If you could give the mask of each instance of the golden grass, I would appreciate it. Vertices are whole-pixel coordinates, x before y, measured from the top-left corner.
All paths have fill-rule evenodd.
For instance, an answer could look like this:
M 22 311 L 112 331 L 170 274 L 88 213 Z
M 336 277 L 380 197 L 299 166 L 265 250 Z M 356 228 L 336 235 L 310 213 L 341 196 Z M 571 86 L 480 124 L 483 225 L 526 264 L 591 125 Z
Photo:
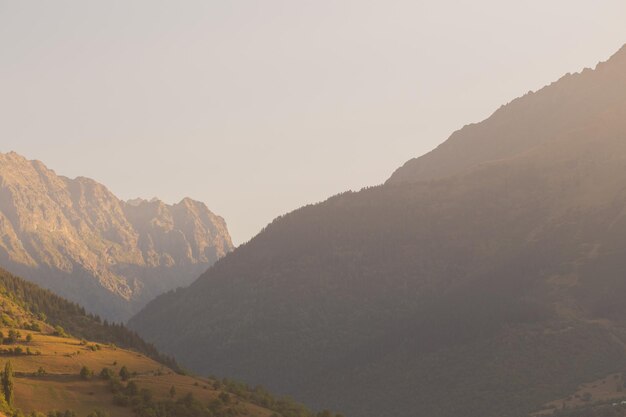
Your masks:
M 213 381 L 205 379 L 177 374 L 170 369 L 138 353 L 112 346 L 100 345 L 100 349 L 95 351 L 90 348 L 94 343 L 85 344 L 75 338 L 64 338 L 31 331 L 19 330 L 23 338 L 15 345 L 1 345 L 0 349 L 7 349 L 19 346 L 25 351 L 27 347 L 34 355 L 0 355 L 0 365 L 3 369 L 6 362 L 11 361 L 15 374 L 15 406 L 26 413 L 34 411 L 47 412 L 53 410 L 74 410 L 80 417 L 98 408 L 108 412 L 113 417 L 129 417 L 134 415 L 130 409 L 113 405 L 113 395 L 108 389 L 108 383 L 97 376 L 103 368 L 108 367 L 117 374 L 122 366 L 126 366 L 129 372 L 138 374 L 132 378 L 141 388 L 150 389 L 156 398 L 164 399 L 169 397 L 170 388 L 174 385 L 178 398 L 190 392 L 200 401 L 207 403 L 216 398 L 223 391 L 213 390 Z M 267 417 L 272 414 L 269 410 L 235 399 L 240 403 L 248 417 Z M 81 379 L 78 374 L 84 365 L 95 373 L 94 377 L 88 380 Z M 25 343 L 26 334 L 32 334 L 33 342 Z M 46 371 L 44 376 L 37 376 L 37 371 L 41 368 Z M 6 337 L 9 328 L 0 328 Z
M 113 395 L 108 391 L 106 381 L 82 381 L 78 377 L 66 378 L 53 377 L 37 378 L 23 378 L 15 379 L 15 406 L 26 412 L 60 410 L 64 411 L 68 409 L 74 410 L 80 416 L 84 416 L 96 409 L 106 410 L 111 416 L 120 417 L 130 417 L 134 415 L 130 408 L 117 407 L 113 405 Z

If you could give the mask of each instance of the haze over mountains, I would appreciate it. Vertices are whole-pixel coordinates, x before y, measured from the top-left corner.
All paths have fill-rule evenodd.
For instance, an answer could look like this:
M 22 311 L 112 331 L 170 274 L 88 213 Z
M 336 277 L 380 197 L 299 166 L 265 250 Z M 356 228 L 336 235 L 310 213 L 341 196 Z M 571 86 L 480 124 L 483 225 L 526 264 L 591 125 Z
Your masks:
M 579 384 L 626 368 L 626 283 L 623 279 L 626 258 L 626 45 L 606 62 L 579 74 L 570 74 L 542 89 L 511 102 L 480 123 L 464 127 L 431 153 L 406 163 L 384 185 L 336 196 L 278 218 L 253 239 L 218 262 L 188 288 L 161 295 L 128 323 L 153 343 L 199 372 L 237 377 L 252 383 L 261 383 L 314 405 L 323 403 L 355 417 L 474 416 L 512 417 L 530 413 L 549 401 L 574 391 Z
M 111 320 L 125 320 L 154 297 L 173 288 L 189 284 L 218 259 L 232 250 L 233 246 L 224 220 L 210 211 L 205 204 L 187 198 L 176 204 L 169 205 L 157 199 L 121 201 L 104 186 L 90 179 L 82 177 L 71 179 L 57 175 L 40 161 L 30 161 L 15 153 L 0 154 L 0 265 L 65 297 L 86 306 L 88 310 Z

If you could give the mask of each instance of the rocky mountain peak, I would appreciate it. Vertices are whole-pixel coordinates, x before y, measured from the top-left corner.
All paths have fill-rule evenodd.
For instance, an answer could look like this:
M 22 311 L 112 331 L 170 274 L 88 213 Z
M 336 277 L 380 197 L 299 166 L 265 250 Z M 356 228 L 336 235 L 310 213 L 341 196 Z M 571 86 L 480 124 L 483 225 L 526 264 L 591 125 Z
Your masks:
M 162 292 L 189 283 L 215 261 L 230 251 L 233 247 L 224 219 L 214 214 L 202 203 L 187 198 L 175 205 L 168 205 L 157 199 L 121 201 L 103 185 L 84 176 L 72 179 L 58 175 L 39 161 L 31 161 L 14 152 L 0 154 L 0 264 L 109 318 L 124 319 L 150 299 Z

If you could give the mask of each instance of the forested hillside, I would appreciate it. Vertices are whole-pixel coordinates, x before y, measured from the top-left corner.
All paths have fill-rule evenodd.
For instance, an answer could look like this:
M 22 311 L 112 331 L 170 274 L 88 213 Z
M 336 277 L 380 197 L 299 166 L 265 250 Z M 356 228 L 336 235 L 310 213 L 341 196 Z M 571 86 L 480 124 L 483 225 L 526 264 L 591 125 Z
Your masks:
M 14 302 L 36 315 L 40 320 L 44 320 L 51 325 L 61 327 L 63 331 L 76 337 L 107 344 L 111 343 L 140 352 L 174 369 L 179 369 L 174 359 L 160 354 L 155 347 L 147 343 L 133 331 L 129 330 L 122 324 L 110 323 L 92 314 L 87 313 L 83 307 L 62 298 L 49 291 L 15 276 L 0 268 L 0 287 L 4 296 L 11 298 Z
M 41 417 L 155 417 L 342 417 L 328 411 L 316 413 L 290 399 L 274 397 L 261 386 L 253 387 L 227 379 L 193 377 L 182 373 L 172 359 L 162 356 L 150 345 L 122 326 L 104 324 L 96 317 L 84 314 L 84 309 L 0 269 L 0 366 L 2 373 L 0 380 L 0 415 Z
M 626 285 L 622 273 L 626 265 L 626 49 L 592 70 L 570 75 L 541 90 L 512 102 L 485 121 L 462 130 L 429 156 L 410 163 L 385 185 L 339 195 L 280 217 L 255 238 L 220 261 L 191 286 L 159 297 L 128 323 L 164 351 L 177 356 L 183 364 L 201 372 L 228 375 L 301 398 L 314 406 L 324 403 L 356 417 L 415 416 L 517 417 L 540 409 L 546 403 L 575 391 L 580 384 L 623 370 L 626 365 Z

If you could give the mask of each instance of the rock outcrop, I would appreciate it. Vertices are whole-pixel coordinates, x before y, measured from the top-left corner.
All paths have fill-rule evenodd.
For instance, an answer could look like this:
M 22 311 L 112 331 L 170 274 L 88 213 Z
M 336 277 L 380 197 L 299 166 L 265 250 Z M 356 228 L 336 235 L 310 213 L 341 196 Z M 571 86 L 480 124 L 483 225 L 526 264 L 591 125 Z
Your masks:
M 224 220 L 210 211 L 205 204 L 186 198 L 177 204 L 169 205 L 157 199 L 149 201 L 139 199 L 126 202 L 120 200 L 103 185 L 84 177 L 72 179 L 57 175 L 40 161 L 30 161 L 15 153 L 0 154 L 0 265 L 85 306 L 89 310 L 111 320 L 125 320 L 152 298 L 175 287 L 187 285 L 219 258 L 232 250 L 233 246 Z

